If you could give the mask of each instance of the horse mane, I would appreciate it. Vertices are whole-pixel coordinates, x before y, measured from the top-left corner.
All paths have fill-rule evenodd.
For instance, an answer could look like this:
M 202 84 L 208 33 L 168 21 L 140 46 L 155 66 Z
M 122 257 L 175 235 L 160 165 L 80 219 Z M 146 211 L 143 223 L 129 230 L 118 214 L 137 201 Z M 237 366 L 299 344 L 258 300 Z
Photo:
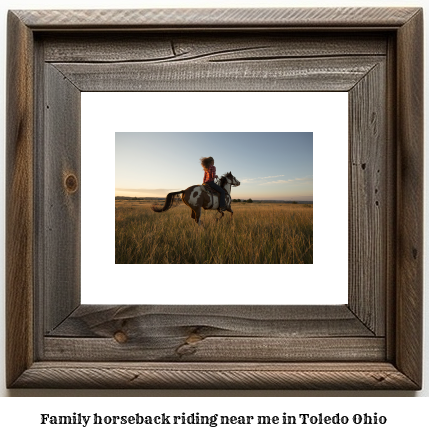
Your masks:
M 227 176 L 233 177 L 232 176 L 231 172 L 229 172 L 221 176 L 220 181 L 220 185 L 223 189 L 224 187 L 227 182 Z

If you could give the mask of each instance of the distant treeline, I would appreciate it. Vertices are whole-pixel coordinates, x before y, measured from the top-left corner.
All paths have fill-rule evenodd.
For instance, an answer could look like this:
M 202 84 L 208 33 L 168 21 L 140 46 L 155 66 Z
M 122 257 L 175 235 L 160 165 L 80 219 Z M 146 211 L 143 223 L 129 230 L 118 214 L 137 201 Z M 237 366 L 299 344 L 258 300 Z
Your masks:
M 233 199 L 232 202 L 254 203 L 275 203 L 294 204 L 313 204 L 313 201 L 295 201 L 289 200 L 291 201 L 281 200 L 254 200 L 250 199 L 246 200 L 237 199 Z
M 133 197 L 119 196 L 115 196 L 115 200 L 130 200 L 134 201 L 143 200 L 163 200 L 166 198 L 164 197 Z

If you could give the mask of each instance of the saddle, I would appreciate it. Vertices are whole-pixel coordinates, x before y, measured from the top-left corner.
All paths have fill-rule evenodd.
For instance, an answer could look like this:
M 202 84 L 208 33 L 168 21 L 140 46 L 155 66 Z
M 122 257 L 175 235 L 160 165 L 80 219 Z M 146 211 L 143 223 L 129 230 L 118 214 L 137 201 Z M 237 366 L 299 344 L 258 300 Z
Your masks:
M 208 193 L 210 193 L 214 194 L 219 195 L 219 192 L 214 189 L 210 186 L 204 183 L 201 186 L 203 189 L 204 190 Z
M 214 203 L 213 200 L 213 195 L 217 195 L 215 196 L 219 197 L 220 193 L 208 185 L 204 183 L 201 186 L 202 189 L 208 194 L 212 196 L 212 204 Z M 229 196 L 228 195 L 228 194 L 225 190 L 225 197 Z M 220 210 L 219 208 L 218 210 Z

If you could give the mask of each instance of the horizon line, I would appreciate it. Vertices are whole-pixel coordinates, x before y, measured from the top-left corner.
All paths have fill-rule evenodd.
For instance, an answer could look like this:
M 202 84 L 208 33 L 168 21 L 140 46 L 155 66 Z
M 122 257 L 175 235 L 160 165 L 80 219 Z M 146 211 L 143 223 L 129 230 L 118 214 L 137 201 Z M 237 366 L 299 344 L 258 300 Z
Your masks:
M 299 199 L 293 198 L 295 199 L 251 199 L 254 201 L 309 201 L 313 202 L 313 199 L 309 199 L 297 198 Z M 136 197 L 138 196 L 115 195 L 115 198 L 121 197 L 120 198 L 141 199 L 165 199 L 165 197 L 159 197 L 143 196 Z M 244 201 L 248 201 L 246 200 L 242 200 L 240 197 L 240 200 Z M 234 198 L 233 200 L 239 200 Z

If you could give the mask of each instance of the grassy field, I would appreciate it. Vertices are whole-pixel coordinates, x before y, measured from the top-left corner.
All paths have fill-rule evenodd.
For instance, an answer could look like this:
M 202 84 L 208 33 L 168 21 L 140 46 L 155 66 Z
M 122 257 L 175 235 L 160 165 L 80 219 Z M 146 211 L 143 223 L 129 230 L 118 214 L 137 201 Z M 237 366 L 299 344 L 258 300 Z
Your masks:
M 233 203 L 234 216 L 231 221 L 230 213 L 226 212 L 224 217 L 218 223 L 215 219 L 221 215 L 214 211 L 203 211 L 202 218 L 205 227 L 199 227 L 191 217 L 191 210 L 180 201 L 178 206 L 163 213 L 155 213 L 150 209 L 151 201 L 143 200 L 116 200 L 115 229 L 116 264 L 129 264 L 163 263 L 172 264 L 202 264 L 206 263 L 225 264 L 292 264 L 313 263 L 313 205 L 262 203 Z

